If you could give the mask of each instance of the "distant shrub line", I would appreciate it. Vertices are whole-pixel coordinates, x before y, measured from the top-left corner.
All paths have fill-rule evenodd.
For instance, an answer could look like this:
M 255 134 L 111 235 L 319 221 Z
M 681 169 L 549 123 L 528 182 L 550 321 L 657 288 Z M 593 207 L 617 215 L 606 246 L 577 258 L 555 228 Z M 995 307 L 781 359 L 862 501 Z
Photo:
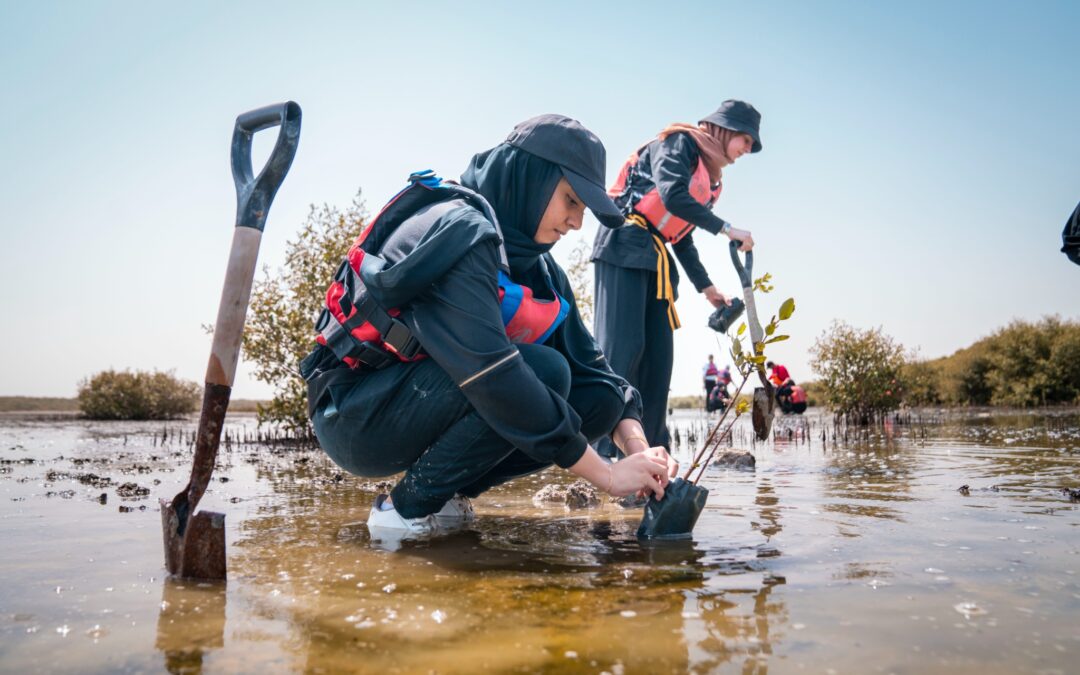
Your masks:
M 162 420 L 180 417 L 196 410 L 201 396 L 202 388 L 196 383 L 178 379 L 170 373 L 158 372 L 124 371 L 107 370 L 98 373 L 80 383 L 77 397 L 79 409 L 86 417 L 102 420 Z

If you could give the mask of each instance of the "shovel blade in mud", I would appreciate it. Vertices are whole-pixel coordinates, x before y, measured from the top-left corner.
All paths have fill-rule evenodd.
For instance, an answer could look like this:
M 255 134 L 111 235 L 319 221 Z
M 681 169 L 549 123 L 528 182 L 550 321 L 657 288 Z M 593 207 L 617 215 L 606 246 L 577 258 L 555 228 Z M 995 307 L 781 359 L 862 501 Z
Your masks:
M 161 499 L 161 509 L 167 571 L 178 578 L 209 580 L 226 580 L 226 568 L 225 513 L 201 511 L 192 516 L 181 531 L 182 518 L 171 501 Z
M 637 538 L 646 540 L 665 539 L 686 539 L 691 537 L 692 530 L 705 505 L 708 495 L 708 489 L 693 484 L 681 478 L 676 478 L 669 483 L 662 500 L 650 499 L 645 507 L 643 518 L 637 532 Z
M 756 435 L 759 440 L 764 441 L 768 439 L 773 419 L 775 402 L 771 392 L 762 386 L 754 389 L 752 411 L 752 421 L 754 430 Z

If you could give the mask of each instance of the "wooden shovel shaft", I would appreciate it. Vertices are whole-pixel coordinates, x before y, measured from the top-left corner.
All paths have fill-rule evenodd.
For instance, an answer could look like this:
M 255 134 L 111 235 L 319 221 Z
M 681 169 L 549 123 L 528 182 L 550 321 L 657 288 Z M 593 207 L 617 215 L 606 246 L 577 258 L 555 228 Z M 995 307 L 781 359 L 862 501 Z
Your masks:
M 235 227 L 234 235 L 216 322 L 214 328 L 213 343 L 205 378 L 205 383 L 231 387 L 234 381 L 245 320 L 253 282 L 262 232 L 251 227 Z

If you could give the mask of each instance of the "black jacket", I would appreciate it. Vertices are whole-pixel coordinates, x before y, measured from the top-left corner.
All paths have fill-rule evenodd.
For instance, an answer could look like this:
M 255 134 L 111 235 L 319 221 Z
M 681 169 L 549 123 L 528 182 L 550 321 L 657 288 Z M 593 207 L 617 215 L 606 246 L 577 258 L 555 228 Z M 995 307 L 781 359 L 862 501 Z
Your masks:
M 529 368 L 507 336 L 501 317 L 497 278 L 500 259 L 498 233 L 477 209 L 459 200 L 451 209 L 443 209 L 435 221 L 416 216 L 403 222 L 379 251 L 386 261 L 385 278 L 364 279 L 379 300 L 394 300 L 395 289 L 404 286 L 399 270 L 447 269 L 444 273 L 404 305 L 388 301 L 383 307 L 400 306 L 402 319 L 430 357 L 446 371 L 484 420 L 501 436 L 527 454 L 540 461 L 551 461 L 565 468 L 575 464 L 586 451 L 587 441 L 580 431 L 581 420 L 567 401 L 544 385 Z M 544 344 L 557 350 L 567 359 L 574 384 L 602 383 L 610 387 L 625 400 L 623 418 L 640 419 L 640 394 L 611 370 L 598 346 L 581 321 L 567 276 L 549 254 L 542 256 L 555 291 L 572 304 L 569 315 Z M 309 403 L 314 410 L 326 395 L 334 396 L 362 385 L 365 372 L 346 368 L 323 346 L 319 367 L 327 372 L 309 379 Z M 447 246 L 427 245 L 459 232 L 471 242 L 464 254 L 447 260 Z M 405 385 L 408 367 L 399 363 L 388 367 L 400 372 L 400 379 L 384 378 L 387 389 L 369 392 L 374 406 L 399 386 Z M 548 295 L 546 289 L 533 289 L 538 296 Z
M 668 212 L 712 234 L 719 234 L 726 223 L 709 209 L 693 199 L 689 193 L 690 180 L 698 165 L 699 149 L 687 133 L 674 133 L 662 140 L 656 139 L 647 144 L 639 153 L 637 169 L 631 177 L 631 184 L 615 201 L 625 215 L 629 215 L 633 205 L 655 186 Z M 649 232 L 637 226 L 626 226 L 618 228 L 599 228 L 591 258 L 625 268 L 656 270 L 657 256 Z M 672 246 L 673 251 L 698 292 L 713 285 L 701 261 L 691 233 Z M 672 267 L 672 285 L 677 286 L 678 274 Z
M 1078 204 L 1072 215 L 1066 224 L 1062 234 L 1063 246 L 1061 250 L 1065 253 L 1072 262 L 1080 265 L 1080 204 Z

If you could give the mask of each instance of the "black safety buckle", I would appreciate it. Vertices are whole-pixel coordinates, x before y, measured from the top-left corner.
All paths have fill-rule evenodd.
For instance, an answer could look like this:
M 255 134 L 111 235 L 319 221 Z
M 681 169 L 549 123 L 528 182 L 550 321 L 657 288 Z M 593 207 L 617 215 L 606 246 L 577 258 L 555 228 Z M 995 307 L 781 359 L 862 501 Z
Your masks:
M 388 345 L 402 358 L 408 360 L 412 360 L 419 351 L 420 347 L 419 341 L 414 338 L 411 332 L 405 324 L 396 318 L 391 317 L 389 330 L 382 337 L 384 343 Z
M 394 363 L 398 363 L 397 359 L 386 351 L 368 342 L 364 342 L 359 345 L 353 356 L 358 363 L 373 370 L 379 370 Z

